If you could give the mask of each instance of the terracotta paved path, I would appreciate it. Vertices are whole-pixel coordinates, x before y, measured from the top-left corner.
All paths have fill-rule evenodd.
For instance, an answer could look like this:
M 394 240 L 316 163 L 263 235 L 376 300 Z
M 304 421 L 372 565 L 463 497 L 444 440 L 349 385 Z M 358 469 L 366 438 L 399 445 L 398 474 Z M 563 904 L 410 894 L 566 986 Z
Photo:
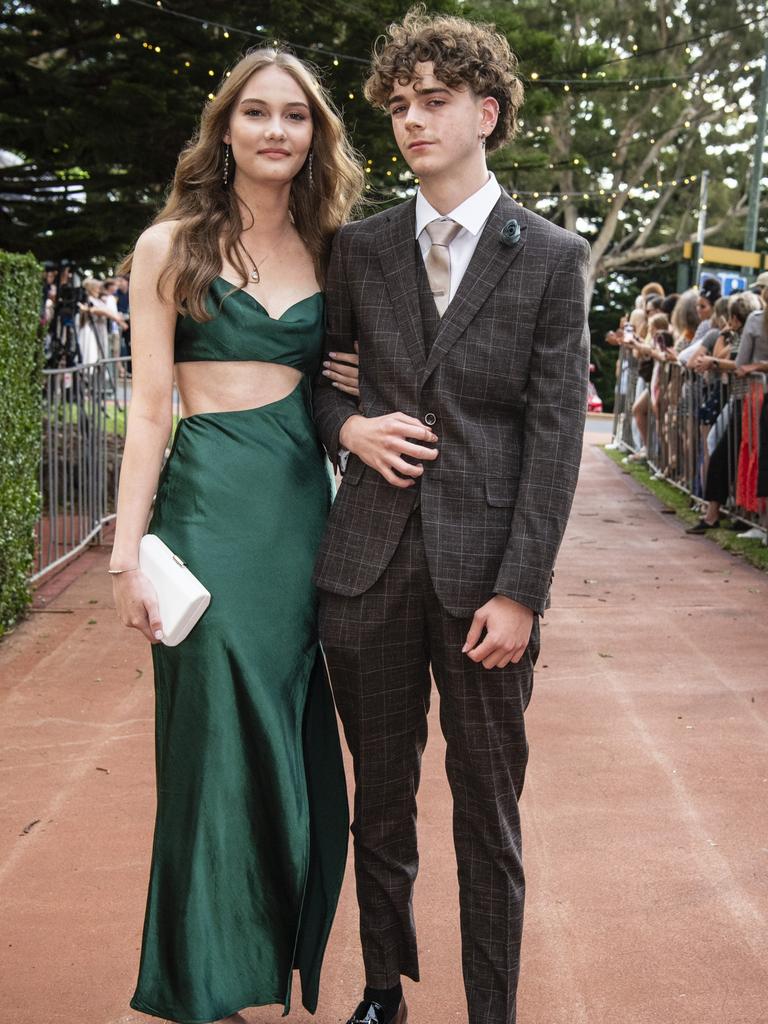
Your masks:
M 548 615 L 536 688 L 528 719 L 532 753 L 524 804 L 529 891 L 519 1024 L 757 1024 L 768 1019 L 768 583 L 763 576 L 682 527 L 596 450 L 587 448 L 579 494 L 558 570 L 554 610 Z M 103 553 L 88 557 L 87 571 L 0 646 L 0 1024 L 137 1024 L 148 1019 L 128 1009 L 137 959 L 153 817 L 151 677 L 147 648 L 115 625 Z M 455 872 L 450 837 L 450 810 L 435 706 L 420 801 L 422 872 L 417 891 L 424 982 L 408 989 L 413 1024 L 466 1022 L 459 972 Z M 351 877 L 349 873 L 330 946 L 317 1020 L 331 1024 L 342 1021 L 355 1002 L 361 982 Z M 279 1010 L 249 1011 L 248 1021 L 278 1024 Z M 306 1024 L 310 1018 L 299 1009 L 292 1018 Z

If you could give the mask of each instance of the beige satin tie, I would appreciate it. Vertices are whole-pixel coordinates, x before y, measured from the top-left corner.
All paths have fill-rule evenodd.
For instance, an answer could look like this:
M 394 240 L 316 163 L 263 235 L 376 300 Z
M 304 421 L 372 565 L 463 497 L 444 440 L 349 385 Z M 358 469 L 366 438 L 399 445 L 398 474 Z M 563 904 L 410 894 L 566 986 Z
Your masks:
M 461 225 L 450 219 L 432 221 L 425 229 L 431 241 L 431 245 L 425 260 L 426 271 L 439 316 L 442 317 L 450 301 L 451 266 L 449 245 L 461 229 Z

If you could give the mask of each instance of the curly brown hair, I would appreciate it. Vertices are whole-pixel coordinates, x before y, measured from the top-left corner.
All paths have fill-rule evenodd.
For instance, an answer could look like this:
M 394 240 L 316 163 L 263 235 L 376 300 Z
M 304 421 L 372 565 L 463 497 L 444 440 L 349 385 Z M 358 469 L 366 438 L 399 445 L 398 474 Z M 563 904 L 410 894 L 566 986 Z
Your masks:
M 486 140 L 486 149 L 490 152 L 508 143 L 514 136 L 518 127 L 518 114 L 523 102 L 523 85 L 517 74 L 518 64 L 506 38 L 491 24 L 474 22 L 452 15 L 427 15 L 425 6 L 421 4 L 410 9 L 400 23 L 393 23 L 374 45 L 372 67 L 364 88 L 366 97 L 372 104 L 385 108 L 396 83 L 406 85 L 417 77 L 415 68 L 418 63 L 433 62 L 435 77 L 450 88 L 468 87 L 477 97 L 494 97 L 499 105 L 499 118 L 493 131 Z

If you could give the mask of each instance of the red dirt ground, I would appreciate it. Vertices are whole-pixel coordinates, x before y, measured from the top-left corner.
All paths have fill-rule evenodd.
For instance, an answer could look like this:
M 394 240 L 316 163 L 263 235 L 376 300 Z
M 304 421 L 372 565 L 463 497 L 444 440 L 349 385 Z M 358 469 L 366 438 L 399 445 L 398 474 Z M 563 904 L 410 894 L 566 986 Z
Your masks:
M 595 449 L 587 446 L 579 492 L 561 558 L 528 720 L 531 760 L 523 807 L 529 892 L 518 1024 L 757 1024 L 768 1021 L 768 685 L 766 640 L 767 578 L 704 539 L 686 536 L 682 525 Z M 41 595 L 31 616 L 0 647 L 0 804 L 3 809 L 0 833 L 0 1023 L 5 1024 L 138 1024 L 149 1019 L 128 1009 L 137 963 L 154 812 L 151 672 L 147 644 L 118 626 L 112 608 L 106 550 L 93 550 Z M 455 871 L 450 834 L 450 808 L 435 701 L 420 797 L 421 870 L 416 899 L 424 981 L 406 986 L 413 1024 L 448 1024 L 467 1020 L 460 975 Z M 351 871 L 347 878 L 328 954 L 317 1021 L 344 1021 L 357 1001 L 362 982 Z M 249 1023 L 278 1024 L 280 1010 L 247 1010 Z M 309 1016 L 297 1009 L 292 1018 L 306 1024 Z

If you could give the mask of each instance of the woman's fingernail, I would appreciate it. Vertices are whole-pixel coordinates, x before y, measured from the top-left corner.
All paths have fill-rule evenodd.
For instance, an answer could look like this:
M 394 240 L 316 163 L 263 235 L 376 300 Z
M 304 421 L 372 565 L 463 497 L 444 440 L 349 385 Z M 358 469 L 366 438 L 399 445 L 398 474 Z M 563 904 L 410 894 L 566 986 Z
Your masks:
M 327 368 L 331 366 L 330 361 L 324 361 L 322 365 Z
M 161 630 L 156 630 L 154 634 L 155 639 L 160 640 L 163 638 L 163 634 Z
M 329 358 L 336 358 L 337 354 L 334 352 L 330 352 L 327 354 L 331 357 Z
M 468 650 L 468 645 L 466 642 L 465 644 L 462 648 L 462 653 L 466 653 Z
M 323 370 L 322 373 L 322 375 L 326 376 L 330 376 L 330 371 L 328 370 Z
M 337 382 L 333 381 L 331 383 L 333 387 L 339 387 L 339 385 Z

